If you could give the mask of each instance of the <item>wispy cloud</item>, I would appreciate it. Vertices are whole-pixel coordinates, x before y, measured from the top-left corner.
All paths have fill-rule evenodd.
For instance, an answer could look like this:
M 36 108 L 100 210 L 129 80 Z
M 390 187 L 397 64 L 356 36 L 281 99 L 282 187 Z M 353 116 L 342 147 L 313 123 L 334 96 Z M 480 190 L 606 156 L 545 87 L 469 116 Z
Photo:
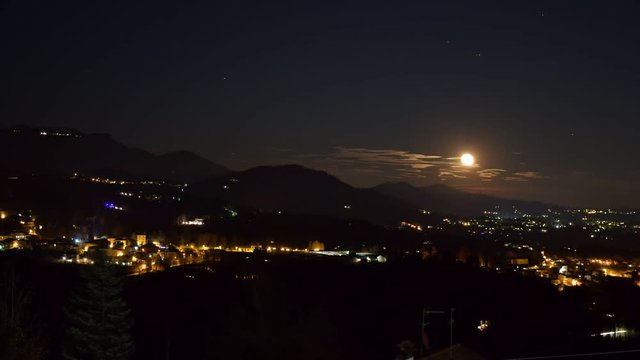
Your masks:
M 339 169 L 340 172 L 349 171 L 356 173 L 376 175 L 387 178 L 409 180 L 413 179 L 450 180 L 459 180 L 484 182 L 501 181 L 528 181 L 548 178 L 536 171 L 523 171 L 513 172 L 506 169 L 493 167 L 484 169 L 479 163 L 472 166 L 465 166 L 460 163 L 460 157 L 456 156 L 417 153 L 403 150 L 389 149 L 372 149 L 356 147 L 337 146 L 331 152 L 324 154 L 316 154 L 300 155 L 296 157 L 312 162 L 316 165 L 326 168 Z
M 547 176 L 541 175 L 540 173 L 533 171 L 527 171 L 523 172 L 517 172 L 512 175 L 528 179 L 545 179 L 549 177 Z
M 334 147 L 335 152 L 329 155 L 336 159 L 346 159 L 375 164 L 397 166 L 405 167 L 406 166 L 416 169 L 423 169 L 435 166 L 441 162 L 441 156 L 437 155 L 428 155 L 400 150 L 386 149 L 379 150 L 375 149 L 340 147 Z
M 440 170 L 438 174 L 438 175 L 441 179 L 456 178 L 460 179 L 465 178 L 467 177 L 453 171 L 444 170 Z
M 548 179 L 550 177 L 540 174 L 539 172 L 533 171 L 519 171 L 521 172 L 516 172 L 505 177 L 504 180 L 507 181 L 511 181 L 524 182 L 532 180 Z
M 507 170 L 505 169 L 493 168 L 487 168 L 489 169 L 484 169 L 476 171 L 476 172 L 480 178 L 484 181 L 491 181 L 492 179 L 500 176 L 507 172 Z
M 522 177 L 510 176 L 506 176 L 504 179 L 504 180 L 508 181 L 512 181 L 525 182 L 529 180 L 527 179 Z

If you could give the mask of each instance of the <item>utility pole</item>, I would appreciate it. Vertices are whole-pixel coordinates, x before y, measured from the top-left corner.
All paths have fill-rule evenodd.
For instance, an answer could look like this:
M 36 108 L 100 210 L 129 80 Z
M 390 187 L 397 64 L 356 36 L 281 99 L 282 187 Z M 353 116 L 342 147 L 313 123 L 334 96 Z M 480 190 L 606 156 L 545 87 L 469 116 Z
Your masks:
M 455 308 L 450 308 L 450 314 L 449 325 L 450 329 L 449 336 L 449 359 L 453 359 L 453 315 Z M 445 311 L 437 310 L 434 311 L 423 308 L 422 320 L 421 333 L 421 343 L 422 343 L 423 339 L 424 331 L 426 324 L 427 326 L 426 316 L 433 314 L 445 314 Z M 420 345 L 421 353 L 422 355 L 424 350 L 426 350 L 424 344 Z
M 422 313 L 421 331 L 420 338 L 420 350 L 421 356 L 424 352 L 424 350 L 429 350 L 425 348 L 424 340 L 425 328 L 428 323 L 425 319 L 431 314 L 443 314 L 446 312 L 442 311 L 434 311 L 423 308 Z
M 449 355 L 449 359 L 453 360 L 453 313 L 455 309 L 454 308 L 450 308 L 450 340 Z

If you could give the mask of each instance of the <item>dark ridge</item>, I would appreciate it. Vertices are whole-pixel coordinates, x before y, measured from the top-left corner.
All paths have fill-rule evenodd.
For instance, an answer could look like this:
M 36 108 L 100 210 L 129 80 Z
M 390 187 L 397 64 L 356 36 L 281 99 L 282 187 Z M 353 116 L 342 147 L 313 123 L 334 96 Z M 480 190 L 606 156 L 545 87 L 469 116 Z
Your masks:
M 46 127 L 30 127 L 22 125 L 0 130 L 0 142 L 7 148 L 12 149 L 12 156 L 0 158 L 1 171 L 7 175 L 34 174 L 69 176 L 76 172 L 85 175 L 117 174 L 117 176 L 134 179 L 155 179 L 176 182 L 192 182 L 227 173 L 228 169 L 188 151 L 173 152 L 162 155 L 157 155 L 141 149 L 128 147 L 117 141 L 107 134 L 85 134 L 73 129 Z

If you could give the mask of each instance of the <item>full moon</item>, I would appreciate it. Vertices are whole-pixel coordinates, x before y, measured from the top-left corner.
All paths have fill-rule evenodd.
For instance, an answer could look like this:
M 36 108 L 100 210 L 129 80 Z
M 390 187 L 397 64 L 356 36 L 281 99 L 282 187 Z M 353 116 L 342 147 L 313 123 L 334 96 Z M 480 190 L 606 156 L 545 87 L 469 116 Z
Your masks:
M 474 165 L 475 161 L 474 156 L 468 153 L 464 153 L 460 158 L 461 164 L 465 166 L 470 166 Z

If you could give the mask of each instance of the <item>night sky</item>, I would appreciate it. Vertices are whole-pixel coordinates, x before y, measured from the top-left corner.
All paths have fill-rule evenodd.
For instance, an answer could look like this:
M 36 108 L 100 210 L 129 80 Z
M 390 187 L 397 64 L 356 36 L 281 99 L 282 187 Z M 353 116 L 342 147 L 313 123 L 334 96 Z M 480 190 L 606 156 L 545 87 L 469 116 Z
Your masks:
M 0 5 L 2 96 L 0 110 L 0 125 L 28 124 L 72 127 L 87 132 L 106 132 L 127 144 L 159 153 L 179 149 L 191 150 L 235 170 L 266 164 L 297 163 L 328 171 L 355 186 L 370 186 L 389 181 L 406 181 L 418 185 L 443 183 L 470 191 L 563 204 L 608 207 L 640 207 L 640 1 L 365 1 L 361 2 L 301 1 L 50 1 L 8 0 Z M 456 158 L 468 151 L 476 157 L 477 167 L 461 168 Z

